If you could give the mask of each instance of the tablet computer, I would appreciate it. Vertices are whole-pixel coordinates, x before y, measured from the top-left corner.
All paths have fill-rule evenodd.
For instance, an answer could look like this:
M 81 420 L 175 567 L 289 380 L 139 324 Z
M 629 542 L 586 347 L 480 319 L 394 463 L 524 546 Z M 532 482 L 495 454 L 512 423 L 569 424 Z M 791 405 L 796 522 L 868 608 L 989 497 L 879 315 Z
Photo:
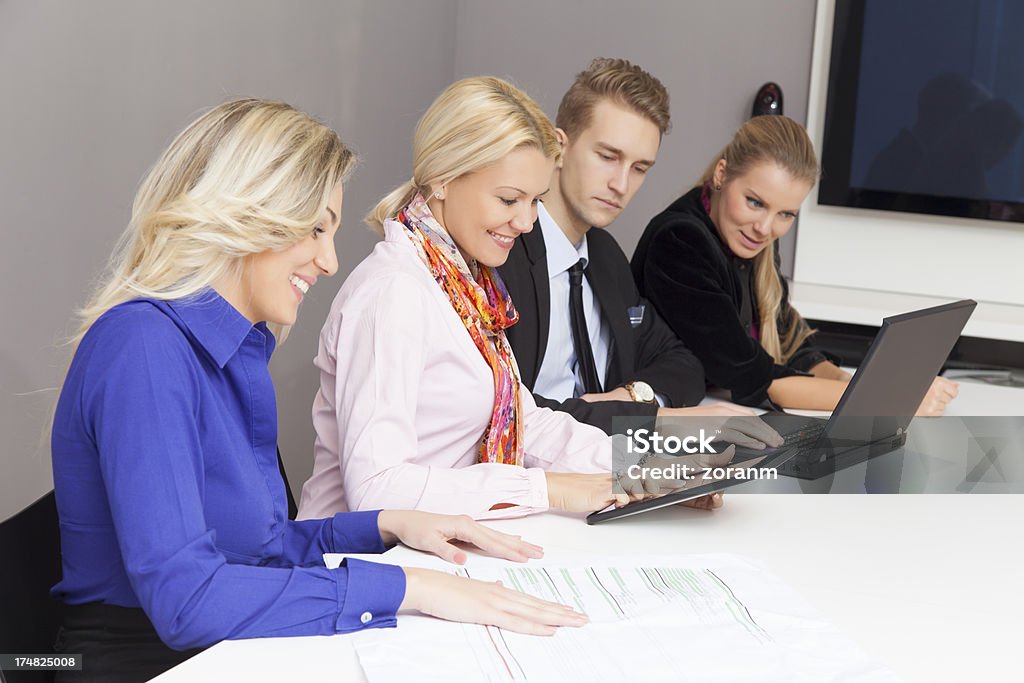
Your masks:
M 689 456 L 661 457 L 658 464 L 673 463 L 672 471 L 659 472 L 655 479 L 674 480 L 678 483 L 666 493 L 630 503 L 622 507 L 610 507 L 590 514 L 586 519 L 587 524 L 595 524 L 630 516 L 672 505 L 714 493 L 752 480 L 778 479 L 778 467 L 798 453 L 798 448 L 784 445 L 778 448 L 759 450 L 737 447 L 733 456 L 725 465 L 701 466 L 699 460 Z M 659 471 L 669 468 L 659 467 Z

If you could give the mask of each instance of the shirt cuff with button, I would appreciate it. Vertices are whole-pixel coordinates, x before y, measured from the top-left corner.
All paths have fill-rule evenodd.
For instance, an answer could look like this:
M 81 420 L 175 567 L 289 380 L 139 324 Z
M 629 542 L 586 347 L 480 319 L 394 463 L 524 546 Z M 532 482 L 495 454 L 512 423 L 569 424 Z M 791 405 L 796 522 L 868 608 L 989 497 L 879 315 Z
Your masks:
M 397 623 L 396 614 L 405 596 L 406 586 L 405 572 L 401 567 L 360 560 L 347 557 L 341 564 L 347 568 L 347 582 L 338 582 L 338 601 L 340 613 L 336 623 L 337 632 L 342 633 L 368 628 L 394 627 Z

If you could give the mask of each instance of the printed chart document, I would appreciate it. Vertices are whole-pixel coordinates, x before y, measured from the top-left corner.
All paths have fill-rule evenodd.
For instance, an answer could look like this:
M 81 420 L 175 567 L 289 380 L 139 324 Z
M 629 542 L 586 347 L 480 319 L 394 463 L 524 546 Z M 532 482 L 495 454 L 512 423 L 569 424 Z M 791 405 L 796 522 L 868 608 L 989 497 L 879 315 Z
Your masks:
M 612 681 L 896 681 L 895 674 L 866 658 L 856 645 L 807 606 L 792 589 L 754 561 L 734 556 L 653 556 L 631 560 L 567 557 L 517 564 L 476 557 L 461 568 L 412 552 L 388 559 L 393 563 L 433 568 L 486 581 L 501 580 L 505 586 L 548 600 L 570 605 L 588 614 L 591 622 L 583 628 L 562 628 L 552 637 L 526 636 L 492 627 L 454 623 L 417 615 L 401 615 L 398 629 L 373 629 L 352 635 L 361 665 L 370 683 L 397 681 Z M 335 567 L 342 556 L 325 556 Z

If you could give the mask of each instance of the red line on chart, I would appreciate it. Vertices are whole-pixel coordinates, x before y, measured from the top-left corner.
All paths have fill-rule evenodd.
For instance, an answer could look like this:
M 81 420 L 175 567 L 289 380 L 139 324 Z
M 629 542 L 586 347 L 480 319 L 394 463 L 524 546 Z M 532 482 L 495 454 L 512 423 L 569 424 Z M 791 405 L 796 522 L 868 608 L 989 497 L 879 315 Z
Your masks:
M 494 640 L 493 636 L 491 634 L 491 626 L 484 626 L 486 632 L 491 643 L 502 662 L 508 674 L 510 680 L 514 680 L 514 676 L 508 664 Z

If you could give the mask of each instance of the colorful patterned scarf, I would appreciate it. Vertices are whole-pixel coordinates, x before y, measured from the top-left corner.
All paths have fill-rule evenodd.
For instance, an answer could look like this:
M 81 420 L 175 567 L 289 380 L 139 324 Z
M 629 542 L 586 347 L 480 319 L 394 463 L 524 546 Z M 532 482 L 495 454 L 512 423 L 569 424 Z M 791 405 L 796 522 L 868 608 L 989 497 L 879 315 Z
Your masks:
M 484 433 L 479 454 L 479 462 L 522 465 L 523 457 L 520 386 L 518 370 L 504 330 L 518 320 L 518 314 L 498 273 L 490 267 L 480 266 L 475 277 L 450 236 L 433 216 L 423 196 L 419 193 L 395 218 L 407 228 L 407 235 L 416 247 L 418 254 L 450 301 L 481 354 L 492 370 L 494 381 L 494 401 L 490 423 Z

